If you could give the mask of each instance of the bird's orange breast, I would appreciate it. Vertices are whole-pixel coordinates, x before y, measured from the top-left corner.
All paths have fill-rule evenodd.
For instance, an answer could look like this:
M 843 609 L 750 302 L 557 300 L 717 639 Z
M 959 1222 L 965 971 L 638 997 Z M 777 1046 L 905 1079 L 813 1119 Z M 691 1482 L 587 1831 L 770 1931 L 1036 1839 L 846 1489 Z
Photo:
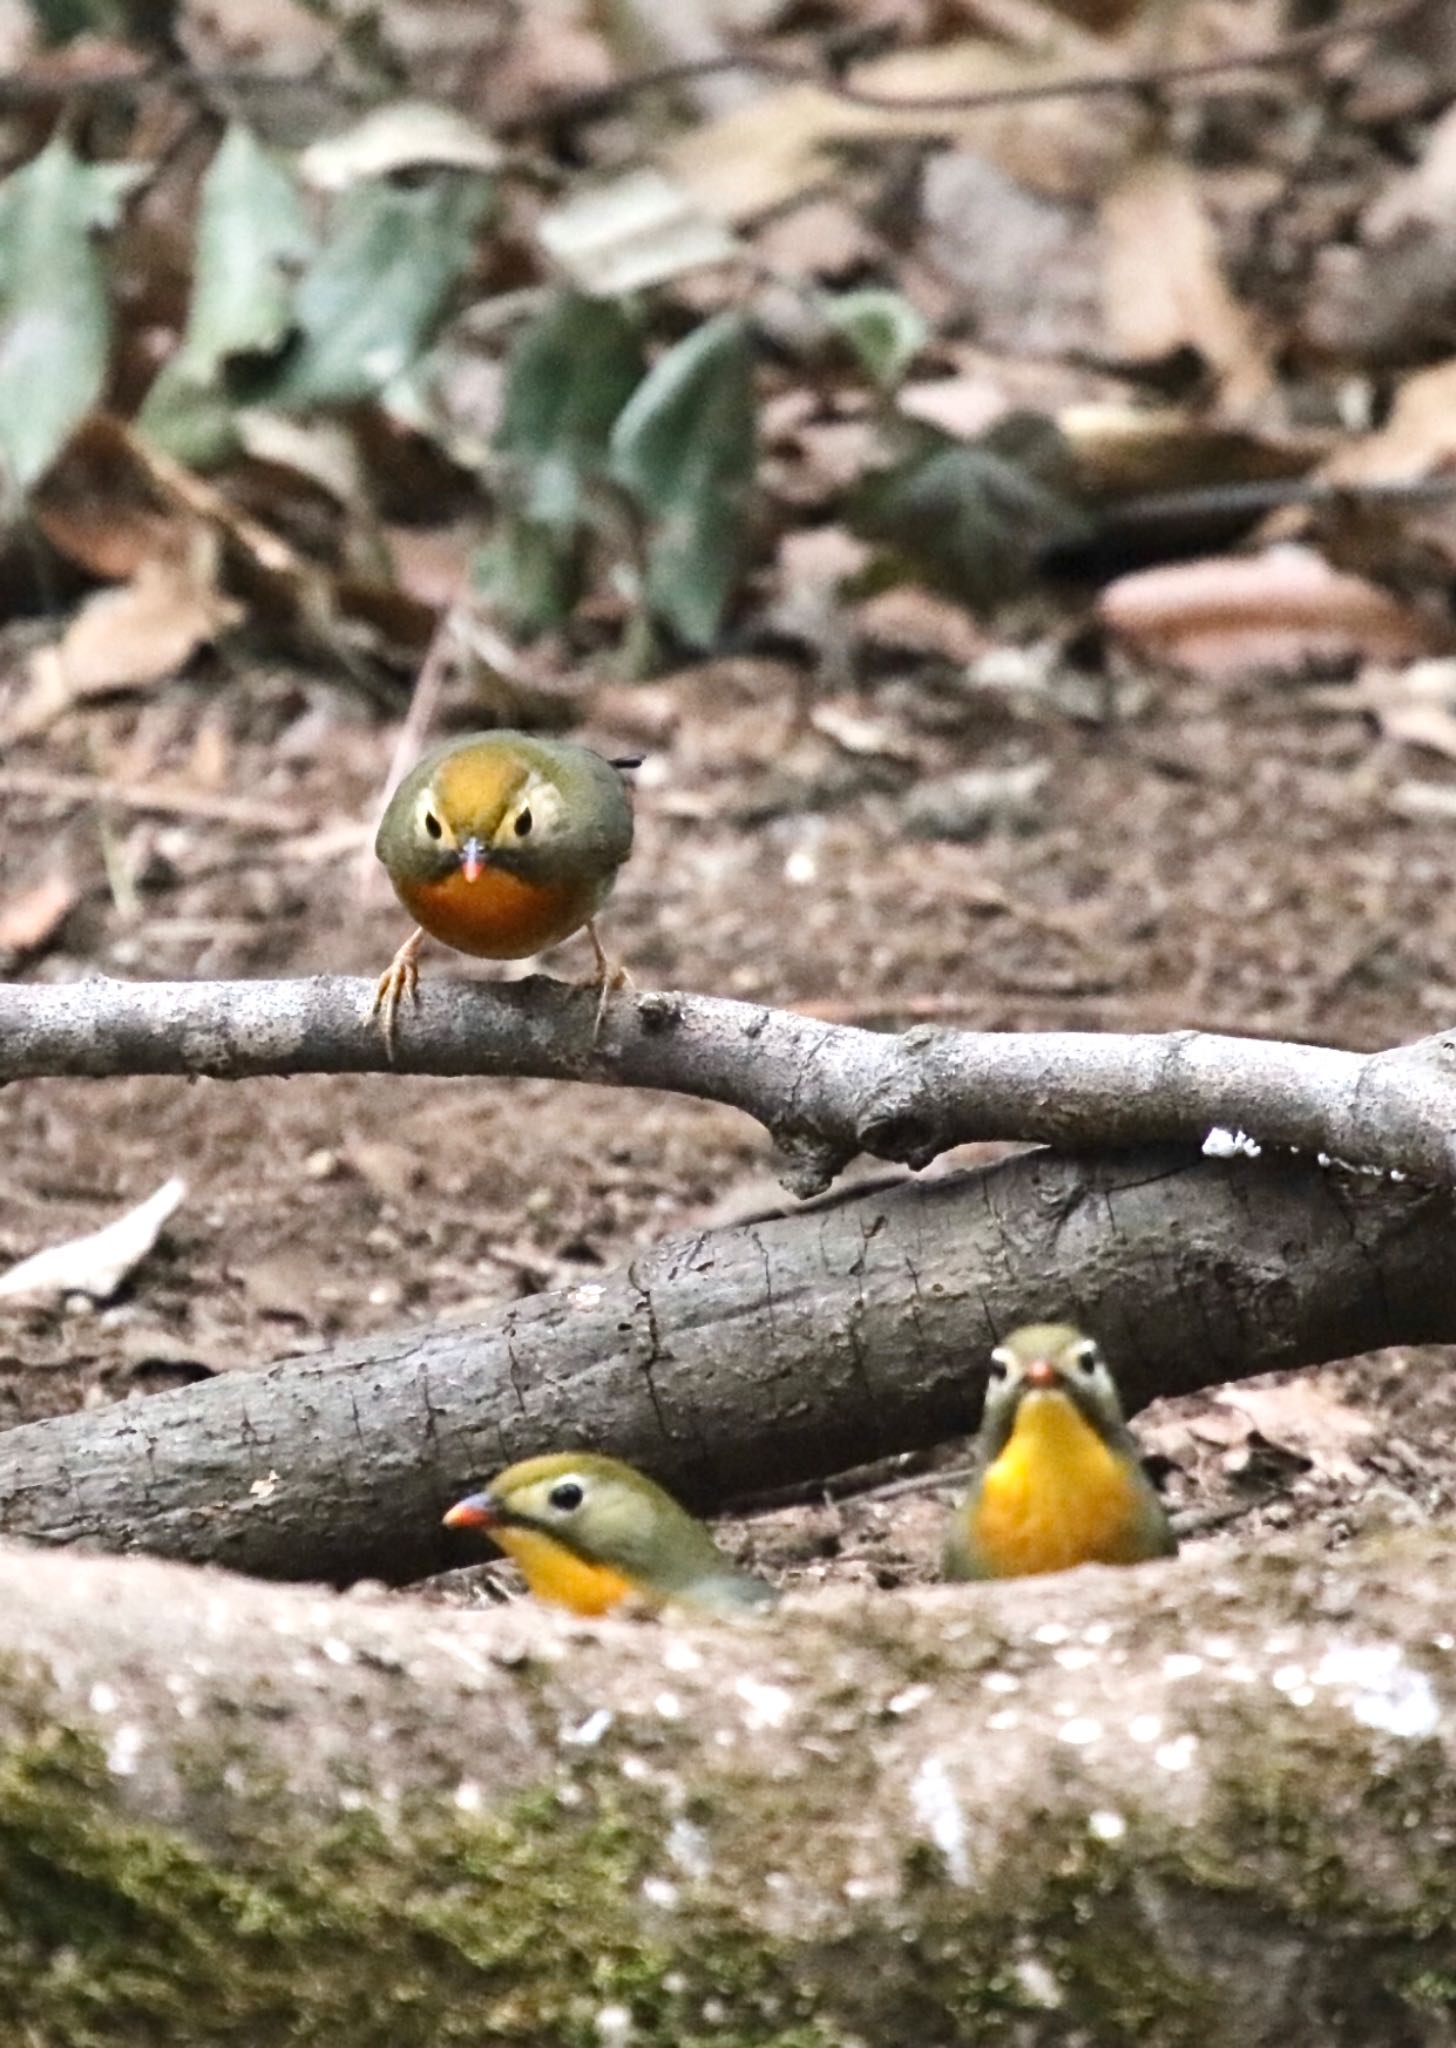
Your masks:
M 1085 1562 L 1127 1562 L 1136 1553 L 1139 1495 L 1138 1477 L 1085 1420 L 1073 1401 L 1060 1391 L 1031 1392 L 1023 1398 L 1010 1439 L 967 1506 L 969 1546 L 993 1575 L 1010 1576 L 1058 1571 Z
M 487 958 L 509 959 L 527 957 L 571 935 L 590 918 L 601 892 L 597 882 L 540 885 L 497 868 L 489 867 L 470 881 L 459 868 L 437 881 L 394 880 L 396 891 L 408 911 L 425 930 L 460 952 Z
M 521 1568 L 533 1595 L 563 1605 L 582 1615 L 593 1616 L 605 1613 L 638 1590 L 631 1580 L 608 1566 L 591 1563 L 539 1531 L 505 1525 L 491 1530 L 492 1537 Z

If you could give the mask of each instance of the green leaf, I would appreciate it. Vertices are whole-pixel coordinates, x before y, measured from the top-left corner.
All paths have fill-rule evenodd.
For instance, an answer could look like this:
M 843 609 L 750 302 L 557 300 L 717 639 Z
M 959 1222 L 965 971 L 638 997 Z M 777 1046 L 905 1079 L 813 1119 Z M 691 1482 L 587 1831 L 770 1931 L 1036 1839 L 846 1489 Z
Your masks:
M 851 528 L 863 538 L 888 548 L 904 572 L 980 611 L 1022 594 L 1033 582 L 1046 549 L 1066 543 L 1086 530 L 1088 515 L 1076 487 L 1071 453 L 1054 423 L 1038 415 L 1023 413 L 1006 416 L 975 442 L 957 442 L 928 428 L 917 428 L 910 456 L 862 485 L 849 506 Z
M 514 632 L 530 638 L 561 624 L 569 615 L 582 590 L 583 562 L 579 532 L 563 534 L 562 529 L 510 512 L 501 519 L 490 542 L 477 552 L 472 569 L 473 584 L 500 604 Z
M 97 401 L 104 385 L 110 341 L 110 309 L 96 231 L 115 225 L 122 192 L 144 172 L 118 179 L 114 170 L 85 165 L 59 136 L 35 159 L 0 184 L 0 458 L 9 482 L 25 492 L 45 472 L 76 426 Z
M 649 520 L 645 595 L 650 611 L 688 645 L 703 648 L 713 643 L 741 571 L 756 453 L 751 344 L 746 324 L 737 314 L 725 314 L 701 326 L 658 361 L 619 417 L 612 435 L 612 471 Z
M 257 402 L 286 409 L 328 404 L 345 405 L 372 398 L 418 358 L 428 344 L 458 282 L 473 260 L 476 234 L 491 204 L 491 182 L 472 174 L 444 173 L 413 186 L 378 180 L 350 187 L 340 198 L 330 239 L 299 282 L 292 307 L 300 341 L 274 380 L 254 395 Z
M 522 495 L 535 517 L 548 523 L 571 524 L 579 517 L 583 484 L 606 469 L 611 430 L 647 367 L 638 328 L 619 303 L 564 291 L 555 294 L 540 314 L 521 334 L 508 365 L 500 424 L 494 446 L 525 485 Z
M 556 294 L 520 335 L 508 365 L 501 418 L 493 443 L 498 459 L 494 481 L 505 508 L 495 542 L 480 559 L 477 575 L 505 608 L 516 629 L 531 633 L 562 622 L 580 590 L 583 546 L 592 521 L 591 490 L 606 474 L 612 426 L 644 373 L 645 359 L 637 327 L 620 304 L 564 291 Z
M 918 311 L 901 293 L 886 288 L 869 288 L 819 298 L 819 308 L 831 329 L 845 341 L 867 375 L 883 390 L 892 391 L 899 385 L 928 336 L 928 325 Z
M 292 302 L 296 277 L 315 249 L 300 193 L 289 173 L 242 122 L 228 129 L 203 181 L 197 228 L 194 284 L 186 331 L 178 350 L 153 383 L 140 412 L 139 426 L 172 454 L 200 469 L 217 465 L 238 451 L 234 418 L 238 397 L 231 387 L 230 368 L 247 360 L 278 355 L 292 328 Z

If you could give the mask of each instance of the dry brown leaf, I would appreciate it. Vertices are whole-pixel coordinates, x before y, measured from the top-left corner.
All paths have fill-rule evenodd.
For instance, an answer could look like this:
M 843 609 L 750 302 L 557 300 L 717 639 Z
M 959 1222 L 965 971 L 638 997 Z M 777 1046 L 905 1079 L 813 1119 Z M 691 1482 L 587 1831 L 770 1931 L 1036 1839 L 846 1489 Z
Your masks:
M 1069 405 L 1057 413 L 1057 425 L 1075 454 L 1080 477 L 1088 489 L 1114 496 L 1208 487 L 1307 475 L 1329 450 L 1328 437 L 1272 438 L 1213 422 L 1200 414 L 1178 409 L 1103 402 Z
M 1328 481 L 1342 483 L 1418 480 L 1456 464 L 1456 358 L 1405 377 L 1401 382 L 1385 426 L 1340 448 L 1320 473 Z
M 98 578 L 121 583 L 134 576 L 145 562 L 161 554 L 178 554 L 185 549 L 193 524 L 138 452 L 138 444 L 118 419 L 99 413 L 84 421 L 32 496 L 31 510 L 44 536 L 58 552 Z
M 1434 123 L 1425 136 L 1422 154 L 1414 168 L 1385 187 L 1365 211 L 1361 224 L 1363 238 L 1372 245 L 1394 240 L 1397 236 L 1448 222 L 1456 205 L 1456 106 Z
M 1373 712 L 1382 732 L 1388 739 L 1429 750 L 1456 761 L 1456 658 L 1417 662 L 1397 670 L 1375 669 L 1364 674 L 1351 697 L 1361 710 Z
M 967 150 L 940 153 L 925 168 L 922 191 L 926 259 L 958 287 L 957 313 L 989 348 L 1036 357 L 1066 356 L 1083 350 L 1098 318 L 1099 246 L 1094 219 L 1087 207 L 1032 191 L 983 154 Z
M 0 955 L 12 964 L 40 951 L 48 945 L 79 900 L 80 892 L 69 876 L 61 870 L 54 870 L 33 886 L 10 898 L 0 908 Z
M 1435 631 L 1384 590 L 1362 578 L 1335 571 L 1312 549 L 1284 544 L 1254 556 L 1211 558 L 1150 569 L 1121 577 L 1103 591 L 1097 610 L 1105 627 L 1147 657 L 1163 659 L 1214 678 L 1255 672 L 1297 673 L 1316 665 L 1358 657 L 1389 661 L 1410 660 L 1437 650 Z
M 961 138 L 1026 186 L 1058 196 L 1085 198 L 1101 189 L 1133 145 L 1144 118 L 1132 108 L 1070 98 L 973 111 L 866 107 L 806 82 L 774 91 L 678 137 L 659 154 L 664 168 L 689 187 L 701 205 L 728 222 L 747 222 L 830 181 L 836 147 L 860 140 Z M 911 100 L 1039 84 L 1077 73 L 1117 70 L 1118 54 L 1072 27 L 1043 16 L 1040 46 L 1034 56 L 979 37 L 901 52 L 855 69 L 855 87 Z
M 35 665 L 58 663 L 71 698 L 148 685 L 176 673 L 199 648 L 212 642 L 240 622 L 243 607 L 217 592 L 213 551 L 193 549 L 185 561 L 160 557 L 142 563 L 131 582 L 94 594 L 80 609 L 57 646 L 39 652 Z
M 412 662 L 422 655 L 437 622 L 434 611 L 391 585 L 335 573 L 307 559 L 264 524 L 241 509 L 218 487 L 172 460 L 114 415 L 93 415 L 78 432 L 45 485 L 36 506 L 37 521 L 53 544 L 100 576 L 135 578 L 141 565 L 162 558 L 178 561 L 197 548 L 217 550 L 219 583 L 275 629 L 289 633 L 310 648 L 326 647 L 344 657 L 349 652 L 344 620 L 380 637 L 389 656 Z
M 757 259 L 770 270 L 791 277 L 811 276 L 831 280 L 853 273 L 875 260 L 879 253 L 878 243 L 858 211 L 843 199 L 827 196 L 806 201 L 767 222 L 755 240 Z
M 1130 362 L 1160 362 L 1184 348 L 1194 348 L 1218 376 L 1223 404 L 1229 412 L 1242 413 L 1270 391 L 1273 371 L 1251 314 L 1234 298 L 1222 271 L 1216 237 L 1192 170 L 1170 155 L 1157 153 L 1132 164 L 1102 204 L 1104 251 L 1102 282 L 1104 324 L 1111 352 Z
M 860 633 L 867 641 L 964 667 L 987 652 L 988 638 L 964 608 L 919 586 L 904 584 L 887 589 L 858 606 L 853 617 Z
M 1370 1418 L 1322 1387 L 1318 1381 L 1303 1376 L 1272 1387 L 1231 1387 L 1216 1395 L 1217 1402 L 1249 1420 L 1265 1442 L 1307 1460 L 1318 1471 L 1345 1484 L 1360 1481 L 1365 1475 L 1355 1453 L 1372 1445 L 1378 1434 Z

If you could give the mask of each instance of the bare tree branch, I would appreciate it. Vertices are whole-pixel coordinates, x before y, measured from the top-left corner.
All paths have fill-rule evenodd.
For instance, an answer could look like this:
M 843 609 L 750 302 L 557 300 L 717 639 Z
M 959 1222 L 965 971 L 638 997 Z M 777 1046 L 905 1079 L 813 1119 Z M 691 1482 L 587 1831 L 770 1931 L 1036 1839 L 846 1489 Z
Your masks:
M 1410 1533 L 1323 1557 L 1286 1546 L 1229 1563 L 1218 1555 L 985 1588 L 799 1599 L 762 1626 L 576 1621 L 535 1607 L 457 1614 L 399 1598 L 340 1599 L 158 1564 L 0 1552 L 6 1659 L 0 1677 L 0 1972 L 9 2041 L 108 2048 L 221 2048 L 241 2042 L 348 2042 L 354 2048 L 716 2041 L 894 2048 L 1009 2041 L 1033 2048 L 1239 2042 L 1249 2048 L 1433 2048 L 1448 2041 L 1456 1957 L 1456 1657 L 1451 1643 L 1449 1534 Z
M 1103 1339 L 1132 1406 L 1154 1395 L 1406 1341 L 1456 1339 L 1456 1267 L 1450 1256 L 1456 1201 L 1449 1193 L 1346 1174 L 1291 1157 L 1214 1162 L 1167 1150 L 1083 1160 L 1034 1151 L 975 1174 L 915 1182 L 736 1229 L 676 1239 L 570 1290 L 533 1296 L 472 1324 L 401 1334 L 175 1392 L 11 1430 L 0 1436 L 0 1529 L 11 1534 L 227 1564 L 262 1576 L 406 1580 L 480 1554 L 439 1525 L 450 1502 L 507 1462 L 547 1449 L 588 1444 L 642 1464 L 698 1508 L 944 1440 L 971 1428 L 988 1348 L 1016 1321 L 1068 1312 Z
M 1456 1033 L 1374 1055 L 1188 1031 L 1164 1035 L 960 1033 L 922 1027 L 897 1036 L 833 1025 L 783 1011 L 682 993 L 614 997 L 595 1043 L 596 994 L 542 977 L 507 986 L 431 981 L 400 1025 L 397 1070 L 411 1074 L 531 1076 L 670 1090 L 731 1105 L 758 1119 L 778 1142 L 794 1192 L 816 1193 L 859 1151 L 919 1166 L 960 1141 L 1013 1138 L 1069 1146 L 1202 1143 L 1211 1126 L 1242 1130 L 1259 1140 L 1448 1186 L 1456 1179 Z M 371 983 L 322 978 L 273 982 L 135 983 L 96 980 L 60 987 L 0 986 L 0 1081 L 60 1075 L 179 1074 L 224 1078 L 388 1069 L 383 1039 L 369 1015 Z

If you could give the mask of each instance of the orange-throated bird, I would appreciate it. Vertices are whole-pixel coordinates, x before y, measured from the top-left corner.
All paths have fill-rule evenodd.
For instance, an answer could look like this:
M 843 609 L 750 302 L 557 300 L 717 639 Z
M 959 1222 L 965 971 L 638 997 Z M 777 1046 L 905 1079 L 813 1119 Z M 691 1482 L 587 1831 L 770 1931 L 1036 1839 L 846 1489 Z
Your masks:
M 599 1615 L 630 1599 L 657 1609 L 669 1602 L 727 1616 L 761 1612 L 776 1603 L 777 1593 L 770 1585 L 739 1571 L 716 1545 L 708 1531 L 658 1485 L 620 1460 L 583 1451 L 538 1456 L 508 1467 L 482 1492 L 462 1500 L 443 1517 L 447 1527 L 484 1530 L 520 1567 L 533 1594 L 586 1615 Z
M 456 739 L 423 757 L 400 782 L 383 815 L 375 850 L 416 927 L 378 982 L 374 1004 L 391 1054 L 399 1002 L 417 994 L 419 949 L 426 932 L 463 953 L 494 959 L 525 958 L 585 928 L 596 954 L 600 1022 L 608 990 L 626 978 L 606 960 L 593 921 L 632 845 L 634 819 L 622 772 L 636 761 L 613 762 L 580 745 L 501 730 Z
M 1058 1571 L 1087 1561 L 1121 1565 L 1173 1554 L 1177 1545 L 1164 1508 L 1141 1463 L 1137 1445 L 1124 1421 L 1115 1383 L 1096 1343 L 1070 1324 L 1038 1324 L 1019 1328 L 993 1350 L 984 1412 L 976 1445 L 976 1472 L 969 1494 L 956 1510 L 944 1551 L 943 1572 L 950 1579 L 981 1579 Z

